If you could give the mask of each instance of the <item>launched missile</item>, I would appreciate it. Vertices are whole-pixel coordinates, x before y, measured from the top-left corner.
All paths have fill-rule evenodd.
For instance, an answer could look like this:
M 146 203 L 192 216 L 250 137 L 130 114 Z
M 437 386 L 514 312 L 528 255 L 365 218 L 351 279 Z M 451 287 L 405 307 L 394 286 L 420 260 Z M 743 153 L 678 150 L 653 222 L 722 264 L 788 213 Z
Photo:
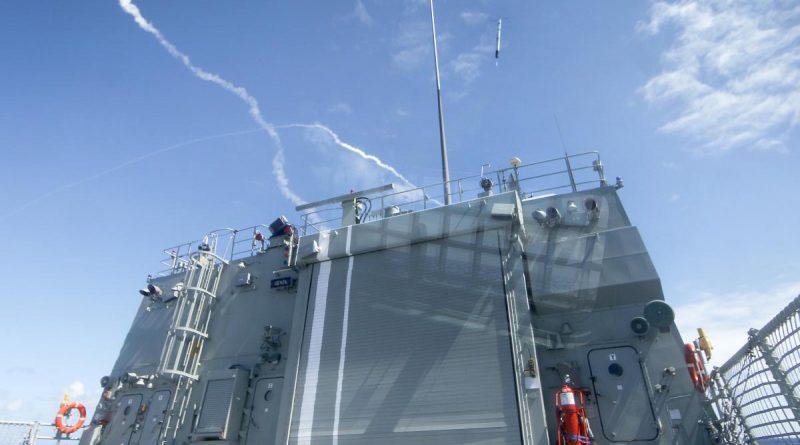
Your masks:
M 502 19 L 498 17 L 497 26 L 496 47 L 495 58 L 497 59 L 499 58 L 501 42 L 501 35 Z

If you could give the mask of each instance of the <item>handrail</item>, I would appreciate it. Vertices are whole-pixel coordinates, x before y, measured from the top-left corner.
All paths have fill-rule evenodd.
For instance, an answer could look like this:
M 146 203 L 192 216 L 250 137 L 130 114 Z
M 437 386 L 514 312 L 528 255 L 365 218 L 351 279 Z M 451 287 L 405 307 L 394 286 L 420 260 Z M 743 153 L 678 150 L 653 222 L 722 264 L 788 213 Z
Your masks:
M 228 228 L 216 229 L 206 233 L 204 237 L 208 243 L 210 251 L 205 253 L 213 256 L 223 263 L 228 263 L 233 260 L 252 256 L 266 251 L 266 239 L 263 243 L 256 240 L 256 233 L 261 233 L 263 237 L 268 238 L 269 234 L 269 226 L 265 224 L 259 224 L 241 229 Z M 198 249 L 203 243 L 203 239 L 191 241 L 162 250 L 168 256 L 160 261 L 166 268 L 158 272 L 156 276 L 166 276 L 183 272 L 191 265 L 191 257 L 197 253 Z M 243 247 L 246 243 L 247 247 Z
M 460 203 L 484 194 L 505 192 L 515 190 L 525 199 L 560 190 L 576 191 L 585 186 L 607 186 L 602 163 L 598 151 L 587 151 L 486 172 L 481 175 L 470 175 L 449 181 L 451 203 Z M 400 190 L 383 187 L 366 191 L 373 193 L 392 190 L 386 193 L 370 197 L 374 209 L 362 217 L 362 221 L 376 221 L 402 213 L 440 207 L 444 205 L 445 200 L 443 183 L 439 182 L 415 188 Z M 230 261 L 262 253 L 267 249 L 266 240 L 269 236 L 269 226 L 264 223 L 241 229 L 227 228 L 216 229 L 206 233 L 204 237 L 211 251 L 224 261 Z M 317 206 L 300 215 L 299 233 L 304 235 L 341 226 L 342 207 L 335 203 L 329 207 Z M 156 276 L 165 276 L 183 272 L 191 265 L 190 257 L 203 243 L 203 238 L 163 249 L 165 256 L 160 263 L 166 268 L 158 272 Z M 481 179 L 490 179 L 490 185 L 487 189 Z M 255 239 L 258 232 L 262 234 L 260 242 Z M 597 175 L 586 174 L 590 171 Z
M 449 197 L 452 203 L 462 202 L 475 197 L 481 192 L 501 193 L 513 190 L 520 192 L 522 198 L 529 198 L 541 193 L 565 189 L 574 192 L 584 185 L 607 186 L 602 163 L 598 151 L 588 151 L 486 172 L 481 175 L 473 175 L 454 179 L 449 182 L 451 192 Z M 385 214 L 396 207 L 399 211 L 413 211 L 441 207 L 445 201 L 443 182 L 439 182 L 415 188 L 396 191 L 369 197 L 375 208 L 365 217 L 366 222 L 386 218 Z M 301 235 L 309 234 L 341 225 L 341 207 L 334 205 L 333 207 L 319 208 L 301 215 Z M 580 177 L 590 170 L 598 175 L 592 178 Z M 337 217 L 329 218 L 320 215 L 336 211 Z M 487 178 L 491 180 L 488 191 L 484 186 L 482 180 Z M 555 178 L 564 178 L 562 182 L 548 183 L 548 180 L 559 181 Z M 528 187 L 534 183 L 540 183 L 539 187 Z M 538 171 L 542 168 L 548 168 L 554 165 L 553 169 Z
M 18 421 L 0 420 L 0 429 L 4 427 L 27 427 L 27 430 L 21 430 L 17 436 L 21 439 L 22 443 L 29 445 L 36 445 L 38 441 L 46 441 L 46 443 L 76 442 L 80 440 L 84 431 L 92 425 L 84 424 L 76 432 L 68 434 L 63 434 L 57 430 L 55 423 L 50 422 L 28 421 Z M 46 433 L 52 432 L 51 435 Z
M 796 371 L 800 366 L 800 295 L 760 329 L 750 329 L 748 341 L 735 354 L 714 372 L 719 378 L 713 382 L 724 390 L 720 392 L 725 403 L 717 404 L 717 408 L 732 420 L 722 419 L 721 426 L 730 430 L 735 437 L 752 439 L 759 443 L 771 437 L 790 437 L 800 439 L 796 426 L 800 423 L 800 399 L 796 390 L 800 384 L 800 378 Z

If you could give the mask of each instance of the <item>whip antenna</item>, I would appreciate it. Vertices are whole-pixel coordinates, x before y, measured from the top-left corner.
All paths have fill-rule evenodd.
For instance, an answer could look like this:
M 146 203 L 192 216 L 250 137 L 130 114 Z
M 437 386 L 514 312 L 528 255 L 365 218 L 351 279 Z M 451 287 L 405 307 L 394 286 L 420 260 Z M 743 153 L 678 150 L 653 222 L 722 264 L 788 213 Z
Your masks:
M 446 146 L 446 142 L 443 113 L 440 76 L 439 71 L 438 53 L 435 22 L 434 7 L 434 1 L 430 0 L 431 21 L 432 27 L 436 82 L 438 106 L 439 127 L 443 177 L 444 187 L 444 201 L 445 205 L 451 204 L 449 171 Z

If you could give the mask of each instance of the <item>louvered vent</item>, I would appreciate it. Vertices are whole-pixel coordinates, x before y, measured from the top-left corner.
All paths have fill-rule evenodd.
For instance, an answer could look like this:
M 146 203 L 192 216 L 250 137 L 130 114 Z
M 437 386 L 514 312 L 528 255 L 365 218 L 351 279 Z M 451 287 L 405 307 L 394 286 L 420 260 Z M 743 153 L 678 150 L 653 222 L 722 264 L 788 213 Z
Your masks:
M 240 369 L 217 371 L 209 372 L 204 391 L 198 420 L 193 435 L 197 438 L 226 440 L 234 435 L 238 430 L 243 398 L 243 393 L 246 389 L 247 379 L 247 372 Z

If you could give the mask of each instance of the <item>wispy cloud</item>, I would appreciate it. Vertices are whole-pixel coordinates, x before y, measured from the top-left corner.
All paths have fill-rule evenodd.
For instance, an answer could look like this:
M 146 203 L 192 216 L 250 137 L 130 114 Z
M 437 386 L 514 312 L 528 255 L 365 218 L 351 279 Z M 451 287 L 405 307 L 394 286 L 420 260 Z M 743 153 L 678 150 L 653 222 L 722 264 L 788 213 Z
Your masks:
M 458 55 L 451 63 L 453 71 L 466 82 L 472 82 L 480 76 L 482 62 L 482 58 L 480 54 L 473 52 L 466 52 Z
M 759 329 L 800 293 L 800 281 L 783 283 L 768 289 L 759 291 L 719 292 L 709 291 L 700 291 L 688 296 L 690 303 L 676 306 L 676 322 L 685 341 L 696 338 L 696 328 L 703 327 L 715 345 L 713 362 L 720 365 L 733 355 L 747 340 L 747 331 L 751 328 Z
M 353 109 L 348 103 L 344 102 L 339 102 L 328 108 L 328 113 L 349 115 L 353 113 Z
M 371 15 L 369 13 L 366 7 L 361 0 L 356 0 L 353 15 L 360 23 L 370 26 L 374 24 L 375 22 Z
M 667 105 L 668 121 L 661 127 L 661 131 L 687 136 L 695 145 L 693 151 L 699 154 L 716 154 L 742 147 L 759 150 L 784 150 L 788 133 L 800 123 L 800 7 L 795 3 L 775 0 L 756 2 L 744 0 L 685 0 L 677 3 L 657 2 L 652 5 L 648 20 L 638 24 L 637 29 L 644 34 L 675 33 L 672 45 L 662 56 L 663 70 L 640 87 L 640 92 L 648 103 Z
M 428 18 L 428 22 L 423 20 L 402 22 L 399 26 L 399 32 L 392 42 L 394 49 L 392 56 L 392 60 L 394 67 L 403 71 L 411 71 L 416 69 L 425 64 L 432 63 L 433 56 L 432 51 L 431 25 Z M 442 51 L 446 50 L 451 39 L 452 35 L 446 32 L 437 32 L 437 41 L 441 57 Z
M 486 13 L 474 11 L 464 11 L 460 13 L 460 18 L 468 25 L 476 25 L 484 22 L 488 19 L 488 15 Z
M 73 381 L 68 387 L 64 389 L 65 393 L 69 394 L 70 397 L 74 399 L 82 397 L 86 394 L 86 388 L 84 383 L 80 381 Z
M 453 72 L 465 83 L 470 83 L 476 80 L 481 75 L 484 65 L 492 60 L 492 56 L 495 48 L 493 38 L 490 32 L 486 32 L 481 35 L 477 44 L 467 51 L 460 53 L 450 62 L 450 66 Z
M 400 25 L 400 30 L 398 36 L 394 39 L 393 44 L 396 49 L 392 56 L 393 65 L 397 68 L 404 71 L 410 71 L 418 67 L 431 56 L 431 43 L 430 38 L 431 32 L 430 25 L 424 22 L 405 22 Z
M 11 413 L 18 411 L 23 405 L 23 400 L 19 399 L 0 399 L 0 412 Z
M 410 15 L 416 13 L 419 9 L 428 7 L 428 0 L 404 0 L 403 15 Z

